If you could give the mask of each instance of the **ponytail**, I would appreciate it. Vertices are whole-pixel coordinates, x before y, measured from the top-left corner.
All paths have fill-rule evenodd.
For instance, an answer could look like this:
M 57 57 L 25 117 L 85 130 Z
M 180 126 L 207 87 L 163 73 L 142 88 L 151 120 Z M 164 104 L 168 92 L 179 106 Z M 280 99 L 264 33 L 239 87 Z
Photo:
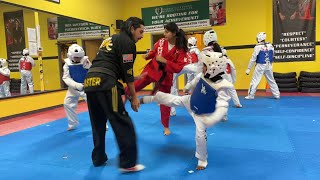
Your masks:
M 208 46 L 212 46 L 212 48 L 214 52 L 218 52 L 222 53 L 222 49 L 218 43 L 217 42 L 213 42 L 213 41 L 209 43 Z
M 178 49 L 185 49 L 183 50 L 187 52 L 188 50 L 188 45 L 187 47 L 188 42 L 186 36 L 185 37 L 185 32 L 181 29 L 180 28 L 176 34 L 176 44 L 175 44 Z

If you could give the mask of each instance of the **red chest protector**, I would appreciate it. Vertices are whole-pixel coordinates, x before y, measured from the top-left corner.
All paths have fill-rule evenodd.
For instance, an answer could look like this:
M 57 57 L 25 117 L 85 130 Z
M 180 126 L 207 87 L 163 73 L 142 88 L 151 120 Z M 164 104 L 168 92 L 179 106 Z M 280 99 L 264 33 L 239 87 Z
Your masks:
M 230 64 L 227 64 L 226 71 L 227 74 L 231 74 L 231 68 Z
M 21 60 L 20 63 L 20 70 L 31 70 L 32 68 L 32 66 L 30 62 L 29 62 L 25 59 L 23 60 Z
M 9 76 L 4 76 L 4 75 L 0 73 L 0 85 L 3 84 L 4 81 L 9 81 L 10 80 L 10 76 L 8 77 Z
M 198 57 L 195 52 L 187 52 L 187 54 L 189 61 L 190 64 L 195 63 L 199 62 L 198 61 Z

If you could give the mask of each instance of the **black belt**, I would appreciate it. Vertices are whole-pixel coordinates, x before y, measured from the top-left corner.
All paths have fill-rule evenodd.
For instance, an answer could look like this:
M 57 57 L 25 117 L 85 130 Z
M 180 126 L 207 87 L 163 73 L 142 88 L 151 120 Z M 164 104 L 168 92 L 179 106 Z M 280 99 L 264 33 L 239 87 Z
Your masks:
M 164 71 L 164 68 L 163 71 L 162 69 L 163 73 L 158 82 L 156 82 L 154 87 L 152 91 L 151 90 L 151 95 L 154 95 L 158 90 L 160 86 L 160 83 L 163 82 L 163 81 L 167 75 L 167 73 L 168 72 Z
M 88 73 L 101 73 L 109 75 L 113 77 L 117 78 L 116 73 L 115 74 L 112 70 L 102 67 L 92 67 L 94 68 L 89 68 Z

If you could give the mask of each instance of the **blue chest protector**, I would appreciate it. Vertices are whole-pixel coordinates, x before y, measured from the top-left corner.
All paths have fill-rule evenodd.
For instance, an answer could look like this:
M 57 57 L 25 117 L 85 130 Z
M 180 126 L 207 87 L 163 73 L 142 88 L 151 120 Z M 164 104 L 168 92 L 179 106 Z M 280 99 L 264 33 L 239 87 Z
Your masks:
M 69 65 L 69 73 L 72 79 L 77 82 L 80 83 L 84 83 L 84 80 L 88 71 L 88 69 L 85 69 L 82 64 L 78 64 L 80 65 Z
M 212 113 L 215 111 L 216 99 L 217 97 L 216 90 L 213 88 L 206 82 L 201 78 L 200 79 L 195 88 L 191 96 L 190 103 L 191 109 L 195 114 L 199 115 L 201 114 Z
M 256 63 L 262 64 L 266 64 L 266 63 L 268 60 L 271 64 L 273 61 L 273 52 L 272 50 L 268 50 L 268 48 L 266 47 L 263 49 L 261 49 L 257 57 Z

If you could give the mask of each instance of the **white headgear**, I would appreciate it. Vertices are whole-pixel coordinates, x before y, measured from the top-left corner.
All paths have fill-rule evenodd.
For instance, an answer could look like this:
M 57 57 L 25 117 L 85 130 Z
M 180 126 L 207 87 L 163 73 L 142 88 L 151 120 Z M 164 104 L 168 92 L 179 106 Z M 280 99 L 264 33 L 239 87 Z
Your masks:
M 265 40 L 266 38 L 266 33 L 264 32 L 260 32 L 258 33 L 256 38 L 258 43 L 260 43 L 260 42 Z
M 22 51 L 23 56 L 29 55 L 29 50 L 27 48 L 23 49 L 23 53 Z
M 8 61 L 7 63 L 6 59 L 0 58 L 0 67 L 2 68 L 3 67 L 7 67 L 8 65 Z
M 201 57 L 200 60 L 206 65 L 207 69 L 207 70 L 205 74 L 209 74 L 209 78 L 213 78 L 214 77 L 222 72 L 225 72 L 226 68 L 226 57 L 222 55 L 222 53 L 213 52 L 207 51 L 205 51 L 201 53 Z
M 196 46 L 197 42 L 197 39 L 194 37 L 190 37 L 188 40 L 188 44 L 191 44 L 192 46 Z
M 74 62 L 74 57 L 78 57 L 83 58 L 85 54 L 85 53 L 82 47 L 76 44 L 72 44 L 68 49 L 68 51 L 67 55 L 70 60 Z
M 205 33 L 203 37 L 204 45 L 207 46 L 208 46 L 210 42 L 215 42 L 219 41 L 217 39 L 217 35 L 215 31 L 214 30 L 210 30 L 206 32 Z

